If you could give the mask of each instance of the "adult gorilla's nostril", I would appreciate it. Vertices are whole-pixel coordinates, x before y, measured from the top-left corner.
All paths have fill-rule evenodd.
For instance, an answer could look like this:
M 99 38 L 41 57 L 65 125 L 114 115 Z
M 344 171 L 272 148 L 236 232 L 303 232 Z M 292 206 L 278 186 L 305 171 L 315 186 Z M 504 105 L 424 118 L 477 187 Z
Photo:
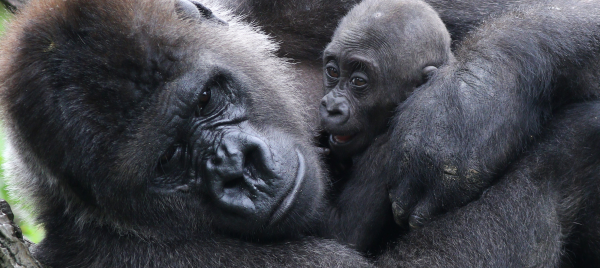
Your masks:
M 240 149 L 240 145 L 231 139 L 227 139 L 223 140 L 217 149 L 216 155 L 211 159 L 211 164 L 214 165 L 214 169 L 215 175 L 218 175 L 218 180 L 228 181 L 243 176 L 243 171 L 244 155 Z

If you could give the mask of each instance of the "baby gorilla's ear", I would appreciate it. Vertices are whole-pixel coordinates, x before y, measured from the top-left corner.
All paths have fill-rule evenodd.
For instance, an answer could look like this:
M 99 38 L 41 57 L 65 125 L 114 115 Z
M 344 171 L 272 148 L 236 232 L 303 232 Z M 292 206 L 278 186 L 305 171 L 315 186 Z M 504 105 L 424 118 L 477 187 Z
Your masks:
M 227 26 L 228 23 L 220 19 L 214 15 L 212 11 L 200 3 L 196 1 L 192 0 L 177 0 L 176 3 L 176 10 L 179 15 L 184 19 L 193 19 L 201 21 L 206 21 L 213 22 L 218 24 Z
M 435 72 L 438 68 L 430 65 L 423 68 L 422 70 L 420 83 L 417 83 L 415 87 L 415 88 L 419 87 L 427 82 Z
M 423 68 L 422 77 L 422 84 L 426 83 L 438 68 L 434 66 L 427 66 Z

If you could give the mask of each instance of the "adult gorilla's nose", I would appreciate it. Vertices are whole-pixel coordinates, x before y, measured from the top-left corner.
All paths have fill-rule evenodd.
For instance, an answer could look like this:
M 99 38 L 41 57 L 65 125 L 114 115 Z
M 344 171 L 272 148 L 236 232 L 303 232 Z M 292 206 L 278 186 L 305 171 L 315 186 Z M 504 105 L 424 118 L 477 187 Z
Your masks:
M 237 132 L 225 134 L 216 149 L 215 154 L 206 162 L 206 169 L 208 181 L 211 190 L 221 205 L 239 212 L 250 212 L 256 209 L 253 198 L 262 193 L 267 193 L 271 191 L 269 181 L 276 178 L 275 170 L 277 170 L 276 164 L 272 158 L 272 154 L 266 143 L 259 138 L 242 132 L 236 131 Z
M 330 93 L 323 97 L 321 101 L 320 112 L 321 122 L 323 126 L 327 128 L 330 126 L 337 126 L 342 125 L 347 122 L 350 117 L 349 106 L 347 101 L 345 97 L 341 96 L 334 96 L 331 91 Z

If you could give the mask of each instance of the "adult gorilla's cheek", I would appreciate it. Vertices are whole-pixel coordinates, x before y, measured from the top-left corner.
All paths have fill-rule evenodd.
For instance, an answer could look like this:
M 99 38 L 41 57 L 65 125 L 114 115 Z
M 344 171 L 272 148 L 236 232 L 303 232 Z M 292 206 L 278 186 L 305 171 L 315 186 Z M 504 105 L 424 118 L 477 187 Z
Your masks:
M 216 206 L 215 215 L 226 219 L 219 220 L 220 228 L 231 229 L 241 231 L 239 226 L 252 227 L 246 229 L 253 229 L 274 224 L 286 217 L 296 202 L 308 176 L 309 171 L 306 158 L 300 149 L 294 144 L 293 140 L 277 138 L 288 134 L 276 131 L 271 131 L 264 133 L 257 131 L 247 123 L 242 123 L 237 126 L 228 127 L 223 130 L 219 140 L 215 141 L 214 151 L 204 161 L 204 180 Z

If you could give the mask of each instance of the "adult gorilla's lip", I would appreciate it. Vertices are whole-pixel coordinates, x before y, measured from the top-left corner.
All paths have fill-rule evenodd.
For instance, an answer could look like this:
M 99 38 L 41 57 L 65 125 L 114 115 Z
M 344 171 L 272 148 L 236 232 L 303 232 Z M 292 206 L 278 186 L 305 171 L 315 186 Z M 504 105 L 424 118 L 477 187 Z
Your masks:
M 282 219 L 284 215 L 288 212 L 300 191 L 300 189 L 305 178 L 306 169 L 305 160 L 303 155 L 297 148 L 296 150 L 298 158 L 298 165 L 297 172 L 294 185 L 289 191 L 287 195 L 283 200 L 271 218 L 269 225 L 272 225 Z
M 333 133 L 330 137 L 330 140 L 335 144 L 339 144 L 339 145 L 348 143 L 349 142 L 356 136 L 354 135 L 333 135 Z

